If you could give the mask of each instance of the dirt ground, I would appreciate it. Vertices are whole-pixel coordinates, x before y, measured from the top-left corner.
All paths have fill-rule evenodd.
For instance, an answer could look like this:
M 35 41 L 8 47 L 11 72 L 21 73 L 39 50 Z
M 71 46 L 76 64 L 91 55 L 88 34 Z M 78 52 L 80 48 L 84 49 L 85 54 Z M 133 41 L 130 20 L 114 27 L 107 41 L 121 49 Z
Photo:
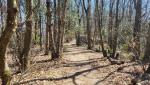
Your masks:
M 71 44 L 65 44 L 65 50 L 64 55 L 62 61 L 57 62 L 51 61 L 50 60 L 50 56 L 45 56 L 41 54 L 43 53 L 37 52 L 35 56 L 31 58 L 32 62 L 32 64 L 28 71 L 25 73 L 20 74 L 16 74 L 14 75 L 12 80 L 13 84 L 22 85 L 128 85 L 131 83 L 131 79 L 135 78 L 135 77 L 139 76 L 138 74 L 142 73 L 142 69 L 140 66 L 133 62 L 131 63 L 127 63 L 120 65 L 111 65 L 107 59 L 103 57 L 101 53 L 95 52 L 90 50 L 86 50 L 86 48 L 84 47 L 76 47 L 75 45 Z

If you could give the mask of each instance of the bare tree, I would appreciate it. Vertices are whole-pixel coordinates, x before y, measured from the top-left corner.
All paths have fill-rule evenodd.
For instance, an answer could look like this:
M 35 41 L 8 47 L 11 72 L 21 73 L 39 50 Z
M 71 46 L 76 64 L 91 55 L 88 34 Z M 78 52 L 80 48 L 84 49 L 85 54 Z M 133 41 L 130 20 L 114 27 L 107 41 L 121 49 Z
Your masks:
M 3 31 L 4 27 L 4 23 L 3 20 L 4 22 L 3 10 L 3 2 L 4 1 L 0 0 L 0 4 L 1 12 L 1 34 Z
M 87 41 L 88 47 L 88 49 L 92 49 L 92 41 L 91 28 L 91 0 L 88 0 L 87 2 L 87 6 L 86 8 L 85 0 L 83 0 L 83 5 L 86 15 L 86 22 L 87 20 L 86 27 L 87 39 L 88 43 Z
M 46 5 L 47 9 L 47 14 L 46 12 L 47 18 L 46 28 L 45 35 L 46 33 L 45 37 L 46 35 L 45 46 L 45 55 L 48 55 L 49 49 L 48 44 L 49 46 L 49 27 L 51 23 L 50 22 L 50 0 L 48 0 L 46 1 L 47 7 Z
M 20 60 L 19 58 L 21 65 L 21 70 L 23 71 L 27 70 L 30 64 L 29 55 L 31 42 L 32 34 L 32 1 L 30 0 L 26 0 L 26 29 L 24 39 L 24 43 L 23 50 L 20 56 Z
M 110 47 L 111 49 L 112 47 L 112 43 L 113 29 L 113 13 L 114 3 L 115 1 L 114 0 L 110 0 L 109 9 L 109 18 L 108 31 L 108 44 Z
M 142 16 L 141 18 L 142 10 L 142 0 L 134 0 L 134 4 L 136 12 L 135 19 L 135 21 L 133 31 L 133 51 L 135 58 L 134 60 L 139 59 L 140 55 L 140 38 L 141 24 L 141 20 Z
M 149 22 L 149 26 L 147 34 L 147 41 L 145 50 L 144 59 L 145 62 L 150 62 L 150 51 L 149 53 L 150 49 L 150 38 L 149 40 L 150 36 L 150 24 Z M 150 73 L 150 63 L 149 66 L 147 70 L 147 73 Z
M 8 13 L 7 18 L 6 26 L 4 32 L 3 32 L 1 37 L 0 38 L 0 68 L 1 66 L 0 74 L 2 81 L 2 85 L 10 85 L 11 77 L 12 77 L 11 75 L 11 71 L 10 71 L 7 63 L 5 53 L 6 55 L 6 50 L 8 46 L 9 42 L 11 38 L 11 37 L 15 31 L 16 30 L 17 22 L 17 11 L 18 13 L 17 4 L 17 0 L 8 0 L 7 3 L 7 15 Z
M 146 38 L 147 39 L 146 46 L 145 45 L 146 49 L 145 47 L 144 59 L 143 58 L 144 62 L 149 62 L 150 60 L 150 51 L 149 53 L 150 49 L 150 38 L 149 40 L 150 36 L 150 24 L 149 22 L 149 26 Z
M 38 36 L 37 38 L 38 34 L 38 29 L 39 23 L 38 24 L 39 20 L 39 19 L 38 15 L 40 11 L 40 9 L 39 11 L 40 7 L 41 1 L 39 0 L 37 1 L 37 5 L 35 2 L 34 4 L 36 8 L 34 8 L 33 12 L 34 10 L 34 22 L 35 20 L 34 25 L 34 44 L 35 44 L 39 43 L 37 42 Z
M 80 11 L 81 2 L 83 1 L 80 0 L 74 0 L 77 8 L 78 19 L 79 17 L 78 21 L 80 26 L 81 26 L 81 22 Z M 80 34 L 80 30 L 77 30 L 76 34 L 75 32 L 76 40 L 76 44 L 77 46 L 81 46 Z
M 60 0 L 58 0 L 57 5 L 57 14 L 58 18 L 57 22 L 58 20 L 57 24 L 57 28 L 58 26 L 57 31 L 58 32 L 54 32 L 56 31 L 54 30 L 55 28 L 56 30 L 56 26 L 53 27 L 55 27 L 53 30 L 55 31 L 52 31 L 51 29 L 51 34 L 50 35 L 52 36 L 50 37 L 51 39 L 52 48 L 51 53 L 52 60 L 56 60 L 61 58 L 62 57 L 63 49 L 64 34 L 65 30 L 64 26 L 65 24 L 65 20 L 64 22 L 65 17 L 65 13 L 67 5 L 67 1 L 69 0 L 58 1 Z M 57 33 L 58 34 L 54 34 L 56 33 Z M 56 22 L 55 20 L 54 22 Z M 56 38 L 58 39 L 55 39 Z
M 116 3 L 116 8 L 115 21 L 115 25 L 113 38 L 112 42 L 113 40 L 112 47 L 112 53 L 111 57 L 115 57 L 115 55 L 117 47 L 118 34 L 119 24 L 119 0 L 117 0 Z
M 99 7 L 99 0 L 96 0 L 96 4 L 95 2 L 96 6 L 95 4 L 96 8 L 96 14 L 98 22 L 97 25 L 98 23 L 98 30 L 100 39 L 100 43 L 102 50 L 103 56 L 106 57 L 107 57 L 107 53 L 104 47 L 103 37 L 102 33 L 103 23 L 103 8 L 104 4 L 103 0 L 101 0 L 100 5 Z
M 40 50 L 42 50 L 42 16 L 40 12 L 39 14 L 39 22 L 37 23 L 39 23 L 40 35 L 40 43 L 39 41 L 40 46 Z

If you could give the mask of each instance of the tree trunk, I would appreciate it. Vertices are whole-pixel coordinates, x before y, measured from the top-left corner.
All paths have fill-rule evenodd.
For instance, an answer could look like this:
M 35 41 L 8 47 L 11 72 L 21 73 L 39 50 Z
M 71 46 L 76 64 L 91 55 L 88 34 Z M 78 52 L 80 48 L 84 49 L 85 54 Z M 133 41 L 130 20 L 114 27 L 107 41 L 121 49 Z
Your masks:
M 119 14 L 119 0 L 117 0 L 116 3 L 116 11 L 115 22 L 115 26 L 113 38 L 113 42 L 112 45 L 113 43 L 112 48 L 112 52 L 111 57 L 114 58 L 115 58 L 115 57 L 117 46 L 118 42 L 117 44 L 118 40 L 118 36 L 119 22 L 119 18 L 118 20 Z
M 47 9 L 47 14 L 46 12 L 47 17 L 46 30 L 46 35 L 45 48 L 45 55 L 48 55 L 49 53 L 49 46 L 51 45 L 48 45 L 52 42 L 50 40 L 52 39 L 49 39 L 50 35 L 49 33 L 50 31 L 51 20 L 50 7 L 50 0 L 48 0 L 46 1 L 47 7 L 46 5 Z
M 51 42 L 51 58 L 52 60 L 56 60 L 57 59 L 56 46 L 57 42 L 56 44 L 57 40 L 57 35 L 58 37 L 57 32 L 57 18 L 56 20 L 57 12 L 57 5 L 56 0 L 54 0 L 54 27 L 52 28 L 50 28 L 50 37 L 49 35 Z
M 88 46 L 87 48 L 89 49 L 92 49 L 92 39 L 91 35 L 92 37 L 91 32 L 91 0 L 88 0 L 88 5 L 86 10 L 85 1 L 83 0 L 83 4 L 86 15 L 86 19 L 87 21 L 86 26 L 87 30 L 86 28 L 87 36 L 87 40 L 88 44 L 87 42 Z
M 49 32 L 48 28 L 49 30 L 48 22 L 46 25 L 46 32 L 45 30 L 46 35 L 44 36 L 46 36 L 45 45 L 45 55 L 48 55 L 49 49 L 48 47 L 49 43 L 48 44 L 49 40 L 48 42 L 49 38 L 48 40 L 49 35 L 48 37 L 49 33 L 48 30 Z
M 35 33 L 34 37 L 35 39 L 34 38 L 35 42 L 34 40 L 35 46 L 37 44 L 37 40 L 38 28 L 38 18 L 35 22 L 35 30 L 34 35 Z
M 108 44 L 112 50 L 112 43 L 113 29 L 113 11 L 114 1 L 110 0 L 109 11 L 109 18 L 108 31 Z
M 79 29 L 75 34 L 76 38 L 76 44 L 77 46 L 81 46 L 80 31 Z M 77 8 L 77 12 L 79 20 L 78 18 L 78 20 L 80 27 L 81 25 L 80 12 L 80 1 L 78 2 L 76 2 Z
M 58 34 L 57 23 L 58 19 L 57 18 L 57 4 L 56 0 L 54 0 L 54 25 L 53 34 L 54 42 L 57 42 L 57 36 L 58 38 L 57 32 Z
M 84 31 L 84 35 L 86 35 L 86 23 L 85 16 L 84 5 L 83 7 L 84 4 L 82 2 L 82 20 Z
M 146 63 L 150 62 L 150 24 L 149 22 L 149 26 L 146 38 L 147 40 L 146 45 L 145 48 L 146 46 L 145 51 L 143 61 Z M 149 72 L 150 74 L 150 71 Z
M 101 5 L 99 10 L 99 6 L 98 2 L 100 1 L 96 0 L 96 9 L 97 13 L 95 14 L 97 14 L 98 22 L 98 28 L 100 40 L 100 44 L 102 49 L 103 56 L 106 57 L 107 57 L 107 53 L 104 47 L 103 39 L 102 32 L 102 27 L 103 27 L 102 23 L 103 17 L 102 18 L 103 14 L 103 3 L 104 5 L 103 0 L 101 0 Z M 100 11 L 100 9 L 101 9 L 101 10 Z
M 42 50 L 42 25 L 41 27 L 42 23 L 41 25 L 42 21 L 41 19 L 42 17 L 40 13 L 39 14 L 39 23 L 40 35 L 40 43 L 39 41 L 40 46 L 40 50 Z
M 81 46 L 81 42 L 80 35 L 80 31 L 78 31 L 75 33 L 76 39 L 76 44 L 77 46 Z
M 68 0 L 64 0 L 64 2 L 62 2 L 58 0 L 58 6 L 57 10 L 58 14 L 57 12 L 58 16 L 58 30 L 57 35 L 58 35 L 56 44 L 53 44 L 57 46 L 52 46 L 57 48 L 53 50 L 51 56 L 52 54 L 52 60 L 54 60 L 61 59 L 63 51 L 63 47 L 64 35 L 65 28 L 64 27 L 65 23 L 64 18 L 65 20 L 65 14 L 67 3 Z
M 7 12 L 8 16 L 7 14 L 7 19 L 6 26 L 4 32 L 3 32 L 1 37 L 0 38 L 0 65 L 1 71 L 0 69 L 0 74 L 2 81 L 2 85 L 10 85 L 11 78 L 11 76 L 12 78 L 11 73 L 8 66 L 5 54 L 6 54 L 6 50 L 8 46 L 10 40 L 13 33 L 15 32 L 17 24 L 17 11 L 18 13 L 17 4 L 17 0 L 8 0 L 7 3 L 7 8 L 8 6 Z
M 22 53 L 20 56 L 21 70 L 21 71 L 25 72 L 23 71 L 27 70 L 30 65 L 29 55 L 31 42 L 32 34 L 32 3 L 31 2 L 33 1 L 29 0 L 26 0 L 26 29 L 24 39 L 24 45 Z
M 1 29 L 1 34 L 2 34 L 4 27 L 4 23 L 3 22 L 4 18 L 3 14 L 3 10 L 1 10 L 1 26 L 2 24 Z M 3 3 L 2 0 L 0 0 L 0 6 L 3 7 Z
M 51 39 L 52 41 L 51 37 L 54 36 L 50 33 L 52 32 L 51 25 L 51 6 L 49 0 L 47 0 L 47 24 L 49 31 L 48 29 L 49 33 L 49 50 L 52 50 L 52 42 Z
M 141 9 L 142 5 L 142 0 L 134 0 L 135 7 L 136 13 L 135 18 L 135 22 L 133 30 L 133 43 L 134 47 L 133 45 L 133 51 L 135 58 L 134 60 L 138 60 L 140 56 L 140 37 L 141 23 L 141 16 L 142 10 L 141 12 L 142 7 Z
M 88 0 L 88 8 L 89 6 L 88 10 L 87 21 L 87 33 L 88 45 L 88 49 L 92 49 L 92 40 L 91 35 L 92 37 L 91 32 L 91 26 L 92 28 L 91 23 L 92 23 L 91 20 L 91 0 Z

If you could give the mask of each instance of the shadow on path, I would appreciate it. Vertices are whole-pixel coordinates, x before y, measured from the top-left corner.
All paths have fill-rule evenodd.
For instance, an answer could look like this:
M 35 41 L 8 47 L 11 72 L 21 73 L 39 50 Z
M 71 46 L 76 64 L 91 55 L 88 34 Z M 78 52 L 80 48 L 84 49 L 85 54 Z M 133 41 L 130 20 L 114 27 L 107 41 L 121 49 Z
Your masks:
M 76 81 L 75 83 L 75 78 L 78 76 L 83 74 L 84 73 L 90 72 L 96 70 L 100 68 L 102 68 L 110 66 L 111 65 L 105 65 L 103 66 L 99 66 L 85 70 L 77 72 L 68 76 L 56 78 L 41 78 L 29 80 L 18 83 L 20 84 L 24 84 L 37 81 L 57 81 L 69 79 L 72 79 L 75 85 L 77 85 Z
M 111 72 L 107 75 L 106 75 L 104 79 L 98 81 L 93 85 L 99 85 L 99 83 L 104 81 L 114 74 L 115 72 L 124 73 L 132 75 L 132 73 L 128 72 L 122 72 L 120 71 L 127 67 L 138 65 L 139 64 L 134 63 L 136 64 L 126 65 L 128 66 L 123 66 L 118 68 L 112 72 Z

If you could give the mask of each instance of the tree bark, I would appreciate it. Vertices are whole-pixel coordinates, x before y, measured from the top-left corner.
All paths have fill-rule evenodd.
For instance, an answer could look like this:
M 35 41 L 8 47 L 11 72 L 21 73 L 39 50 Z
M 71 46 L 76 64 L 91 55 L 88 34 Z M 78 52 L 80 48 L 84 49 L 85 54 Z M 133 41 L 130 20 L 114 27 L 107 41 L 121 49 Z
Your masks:
M 133 45 L 133 51 L 135 58 L 134 60 L 138 60 L 140 56 L 140 38 L 141 24 L 141 18 L 142 10 L 141 12 L 142 6 L 142 0 L 134 0 L 135 7 L 136 13 L 135 18 L 135 22 L 133 30 L 133 43 L 134 47 Z
M 41 25 L 42 21 L 41 19 L 42 19 L 41 13 L 39 13 L 39 23 L 40 35 L 40 43 L 39 41 L 40 46 L 40 50 L 42 50 L 42 23 Z
M 11 75 L 11 71 L 9 69 L 6 58 L 5 53 L 6 55 L 6 50 L 8 46 L 10 40 L 13 33 L 15 32 L 17 24 L 17 11 L 18 13 L 17 4 L 17 0 L 8 0 L 7 3 L 7 8 L 8 6 L 7 11 L 7 15 L 8 13 L 7 18 L 6 26 L 4 32 L 3 32 L 1 37 L 0 38 L 0 65 L 1 71 L 0 69 L 0 74 L 2 81 L 2 85 L 10 85 L 11 77 L 12 77 Z
M 49 43 L 48 44 L 49 40 L 48 38 L 49 36 L 49 31 L 48 33 L 49 29 L 48 31 L 49 27 L 47 22 L 46 27 L 45 35 L 46 33 L 45 37 L 46 35 L 45 44 L 45 55 L 48 55 L 49 49 L 48 47 Z
M 52 39 L 48 38 L 51 36 L 50 33 L 51 20 L 50 7 L 50 0 L 47 0 L 46 3 L 47 7 L 46 5 L 47 9 L 47 14 L 46 12 L 47 17 L 46 30 L 46 35 L 45 48 L 45 55 L 48 55 L 49 53 L 49 49 L 51 41 L 50 40 Z
M 50 33 L 52 32 L 51 25 L 51 6 L 49 1 L 47 0 L 47 23 L 49 35 L 49 50 L 52 50 L 52 41 L 51 37 L 54 36 Z
M 143 61 L 146 63 L 150 62 L 150 24 L 149 22 L 149 26 L 146 38 L 147 40 L 146 45 L 145 48 L 146 46 L 145 51 Z
M 88 46 L 87 48 L 89 49 L 92 49 L 92 39 L 91 35 L 92 37 L 91 32 L 91 0 L 88 0 L 88 5 L 87 10 L 85 6 L 85 1 L 83 0 L 83 4 L 86 15 L 86 19 L 87 21 L 86 26 L 87 30 L 86 28 L 87 35 L 87 39 L 88 43 L 87 42 Z
M 57 24 L 58 19 L 57 18 L 57 11 L 58 13 L 57 8 L 57 4 L 56 0 L 54 0 L 54 27 L 53 32 L 54 42 L 57 42 L 57 36 L 58 38 L 57 33 L 58 33 Z
M 64 18 L 65 20 L 65 14 L 67 3 L 68 0 L 64 0 L 63 2 L 58 0 L 58 6 L 57 10 L 58 18 L 58 22 L 57 27 L 58 25 L 58 30 L 57 34 L 58 36 L 56 41 L 58 42 L 54 42 L 57 44 L 52 43 L 57 46 L 52 46 L 57 48 L 53 50 L 51 56 L 52 54 L 52 60 L 56 60 L 61 59 L 63 51 L 63 47 L 64 35 L 65 28 L 64 27 L 65 23 Z
M 110 0 L 109 9 L 109 18 L 108 31 L 108 44 L 112 50 L 112 43 L 113 29 L 113 11 L 114 1 L 112 0 Z
M 107 57 L 107 53 L 104 47 L 103 36 L 102 37 L 102 32 L 103 22 L 102 24 L 103 16 L 102 18 L 103 14 L 103 3 L 104 5 L 103 0 L 101 0 L 101 5 L 99 10 L 99 6 L 98 2 L 100 1 L 96 0 L 96 9 L 97 13 L 95 14 L 97 14 L 98 24 L 98 28 L 100 40 L 100 44 L 102 49 L 103 56 L 106 57 Z M 101 10 L 100 11 L 100 9 L 101 9 Z
M 1 29 L 1 34 L 2 34 L 4 27 L 4 23 L 3 22 L 4 18 L 3 14 L 3 10 L 1 10 L 1 26 L 2 24 Z M 0 0 L 0 6 L 2 9 L 3 5 L 3 4 L 2 0 Z
M 80 27 L 81 26 L 81 22 L 80 13 L 80 9 L 81 1 L 82 0 L 78 1 L 75 0 L 75 1 L 77 8 L 78 19 L 79 17 L 78 21 Z M 81 30 L 79 30 L 75 32 L 76 40 L 76 44 L 77 46 L 81 46 L 80 31 Z
M 27 70 L 30 65 L 29 55 L 31 43 L 32 35 L 32 3 L 31 2 L 33 1 L 30 0 L 26 0 L 26 29 L 24 39 L 24 45 L 22 53 L 20 56 L 21 70 L 21 71 L 25 72 L 23 71 Z
M 37 44 L 37 40 L 38 28 L 38 18 L 35 22 L 35 30 L 34 35 L 35 33 L 34 38 L 35 42 L 34 40 L 35 46 Z
M 112 45 L 113 43 L 112 48 L 112 52 L 111 57 L 114 58 L 115 58 L 115 57 L 117 46 L 118 42 L 117 44 L 118 40 L 118 36 L 119 24 L 119 18 L 118 20 L 119 14 L 119 0 L 117 0 L 116 3 L 116 9 L 115 22 L 115 26 L 113 38 L 113 42 Z

